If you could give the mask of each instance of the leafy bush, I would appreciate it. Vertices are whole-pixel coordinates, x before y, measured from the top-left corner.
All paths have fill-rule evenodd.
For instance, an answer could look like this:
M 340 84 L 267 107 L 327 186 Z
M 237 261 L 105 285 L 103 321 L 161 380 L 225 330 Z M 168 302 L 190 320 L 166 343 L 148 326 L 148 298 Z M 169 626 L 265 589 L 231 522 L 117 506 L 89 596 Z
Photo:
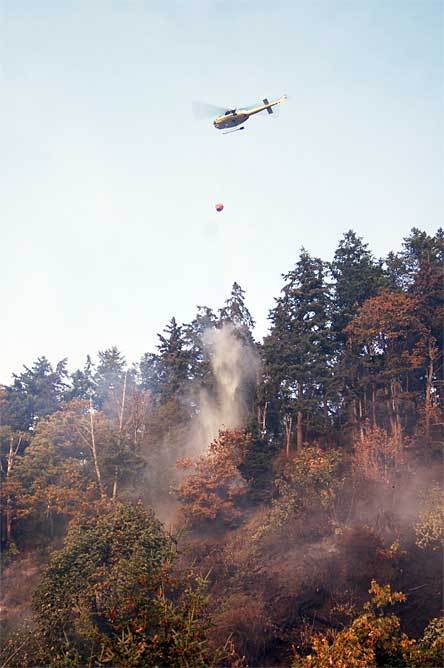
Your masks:
M 419 519 L 415 526 L 416 534 L 416 543 L 421 549 L 430 548 L 434 550 L 442 549 L 444 542 L 444 495 L 441 487 L 435 484 L 424 497 L 422 510 L 419 515 Z
M 312 636 L 312 652 L 305 657 L 296 654 L 291 668 L 344 668 L 403 667 L 435 666 L 442 665 L 444 644 L 442 633 L 443 625 L 440 620 L 433 620 L 426 630 L 422 639 L 418 643 L 400 631 L 400 622 L 398 616 L 384 612 L 386 607 L 406 600 L 406 596 L 399 592 L 392 592 L 390 585 L 379 586 L 373 579 L 369 592 L 372 596 L 371 601 L 365 604 L 362 614 L 353 620 L 350 626 L 339 632 L 331 632 Z
M 355 441 L 353 445 L 354 452 L 353 467 L 356 476 L 368 479 L 387 483 L 391 481 L 395 473 L 403 463 L 404 455 L 401 440 L 395 436 L 388 435 L 386 431 L 380 428 L 374 427 L 365 433 L 362 438 Z
M 266 523 L 259 530 L 256 537 L 261 538 L 265 533 L 284 526 L 291 519 L 317 513 L 329 520 L 333 519 L 336 499 L 344 480 L 342 473 L 343 465 L 343 455 L 337 450 L 324 451 L 316 447 L 307 447 L 285 462 L 274 481 L 275 495 Z
M 90 660 L 96 665 L 145 666 L 206 666 L 212 664 L 204 635 L 208 626 L 203 614 L 206 603 L 205 582 L 189 573 L 178 584 L 171 569 L 175 548 L 174 540 L 166 534 L 157 519 L 140 505 L 132 506 L 119 504 L 109 506 L 103 513 L 93 518 L 78 519 L 69 529 L 63 549 L 55 553 L 34 596 L 37 630 L 41 640 L 40 663 L 50 665 L 87 665 Z

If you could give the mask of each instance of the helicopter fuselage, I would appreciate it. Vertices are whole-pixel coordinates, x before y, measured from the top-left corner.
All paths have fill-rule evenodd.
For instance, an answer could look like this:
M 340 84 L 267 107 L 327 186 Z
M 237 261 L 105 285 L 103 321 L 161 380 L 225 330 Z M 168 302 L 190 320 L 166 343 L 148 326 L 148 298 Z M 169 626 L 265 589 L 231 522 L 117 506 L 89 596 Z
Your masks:
M 270 103 L 267 99 L 264 100 L 264 104 L 259 106 L 248 109 L 241 109 L 239 110 L 233 109 L 226 111 L 224 115 L 219 116 L 215 119 L 213 124 L 215 128 L 219 130 L 234 127 L 246 122 L 249 118 L 251 116 L 266 110 L 270 113 L 272 113 L 272 107 L 283 102 L 286 96 L 283 96 L 275 101 Z
M 215 119 L 214 123 L 215 129 L 224 129 L 234 127 L 243 123 L 248 120 L 249 114 L 241 111 L 237 112 L 235 111 L 226 114 Z

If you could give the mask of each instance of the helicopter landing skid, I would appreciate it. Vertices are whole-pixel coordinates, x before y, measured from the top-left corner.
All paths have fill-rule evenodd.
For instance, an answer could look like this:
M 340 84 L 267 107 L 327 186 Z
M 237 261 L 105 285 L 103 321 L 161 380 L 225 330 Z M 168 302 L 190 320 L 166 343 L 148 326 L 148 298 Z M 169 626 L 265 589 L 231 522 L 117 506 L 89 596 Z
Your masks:
M 245 128 L 243 125 L 242 127 L 231 130 L 221 133 L 224 134 L 230 134 L 234 132 L 244 130 Z

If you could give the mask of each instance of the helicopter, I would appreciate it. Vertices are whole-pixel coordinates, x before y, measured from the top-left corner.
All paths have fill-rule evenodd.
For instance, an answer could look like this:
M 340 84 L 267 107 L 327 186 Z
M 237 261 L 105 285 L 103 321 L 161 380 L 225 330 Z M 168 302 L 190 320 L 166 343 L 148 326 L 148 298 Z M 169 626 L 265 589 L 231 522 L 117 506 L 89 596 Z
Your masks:
M 194 103 L 194 110 L 196 115 L 202 117 L 202 114 L 206 116 L 208 112 L 212 114 L 217 113 L 219 114 L 213 122 L 214 127 L 219 130 L 229 130 L 225 134 L 237 131 L 244 130 L 244 127 L 236 127 L 246 122 L 252 116 L 265 110 L 270 114 L 274 113 L 272 107 L 282 103 L 287 97 L 285 94 L 275 101 L 269 102 L 267 98 L 263 98 L 263 104 L 243 109 L 232 109 L 224 110 L 224 108 L 216 107 L 202 103 Z M 229 128 L 236 128 L 231 130 Z

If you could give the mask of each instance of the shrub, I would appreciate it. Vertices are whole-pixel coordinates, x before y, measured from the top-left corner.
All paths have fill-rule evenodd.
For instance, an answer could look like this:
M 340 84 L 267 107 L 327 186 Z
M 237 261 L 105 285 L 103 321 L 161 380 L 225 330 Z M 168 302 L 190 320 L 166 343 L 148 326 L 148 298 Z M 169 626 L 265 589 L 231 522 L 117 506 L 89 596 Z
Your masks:
M 365 433 L 362 438 L 357 440 L 353 445 L 354 451 L 353 467 L 355 474 L 364 478 L 387 483 L 390 482 L 395 472 L 403 464 L 403 450 L 401 440 L 394 436 L 390 436 L 382 429 L 375 427 Z
M 405 594 L 398 592 L 392 592 L 390 585 L 379 586 L 373 579 L 369 592 L 372 596 L 371 601 L 365 604 L 362 614 L 355 618 L 350 626 L 341 631 L 314 635 L 311 640 L 312 652 L 304 657 L 296 654 L 291 668 L 366 668 L 396 666 L 407 668 L 413 667 L 442 665 L 443 657 L 444 641 L 442 633 L 444 628 L 442 620 L 433 620 L 426 629 L 422 639 L 418 642 L 409 638 L 400 631 L 400 622 L 397 616 L 385 612 L 386 607 L 406 600 Z
M 444 495 L 441 487 L 435 484 L 424 497 L 422 511 L 420 512 L 418 521 L 415 526 L 416 536 L 416 543 L 421 549 L 430 548 L 433 550 L 441 550 L 444 543 Z
M 43 647 L 39 660 L 44 665 L 86 665 L 91 661 L 94 665 L 203 667 L 211 664 L 212 659 L 207 649 L 205 634 L 209 624 L 203 619 L 206 603 L 205 582 L 188 572 L 180 584 L 174 579 L 171 566 L 175 550 L 174 540 L 166 533 L 156 518 L 139 504 L 135 506 L 118 504 L 112 505 L 99 516 L 77 520 L 70 527 L 62 550 L 54 553 L 40 585 L 34 595 L 37 629 Z
M 308 515 L 316 514 L 329 520 L 334 518 L 335 503 L 339 492 L 343 485 L 344 479 L 342 474 L 343 464 L 342 454 L 336 450 L 324 451 L 316 447 L 307 447 L 290 459 L 286 461 L 274 481 L 275 495 L 266 523 L 257 532 L 256 537 L 260 538 L 268 532 L 282 527 L 290 520 L 297 517 L 303 518 Z

